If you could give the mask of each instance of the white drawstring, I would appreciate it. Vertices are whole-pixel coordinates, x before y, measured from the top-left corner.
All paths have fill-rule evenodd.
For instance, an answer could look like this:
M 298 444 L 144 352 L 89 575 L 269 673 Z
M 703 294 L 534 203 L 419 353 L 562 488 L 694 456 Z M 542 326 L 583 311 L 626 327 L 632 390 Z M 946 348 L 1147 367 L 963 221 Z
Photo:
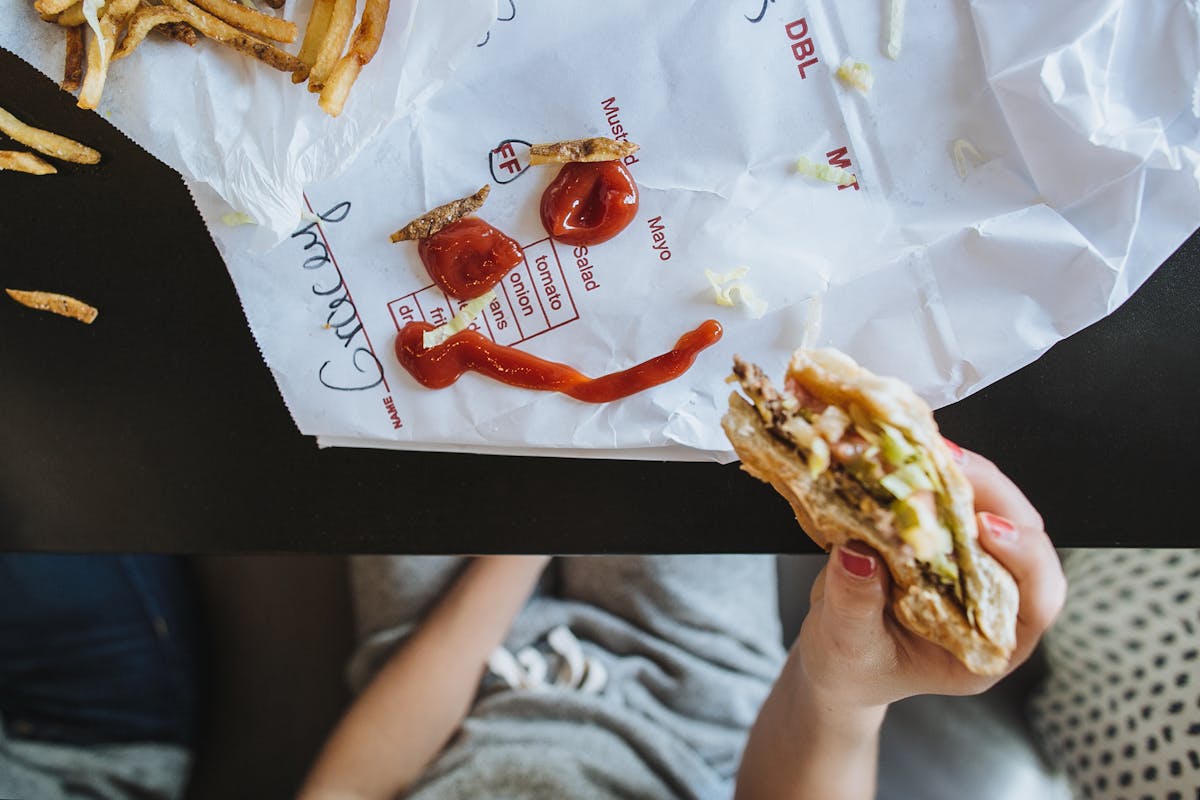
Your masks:
M 552 686 L 575 689 L 588 694 L 600 693 L 607 684 L 607 671 L 598 661 L 585 655 L 578 640 L 566 626 L 558 626 L 549 632 L 546 638 L 549 648 L 558 658 L 560 662 L 551 682 L 547 680 L 550 673 L 550 666 L 545 654 L 533 646 L 522 648 L 515 656 L 502 646 L 496 648 L 488 659 L 488 669 L 509 687 L 513 689 L 539 690 Z
M 555 684 L 575 688 L 579 686 L 585 669 L 585 661 L 579 642 L 566 626 L 559 626 L 549 632 L 547 639 L 550 648 L 563 659 L 563 663 L 558 672 Z

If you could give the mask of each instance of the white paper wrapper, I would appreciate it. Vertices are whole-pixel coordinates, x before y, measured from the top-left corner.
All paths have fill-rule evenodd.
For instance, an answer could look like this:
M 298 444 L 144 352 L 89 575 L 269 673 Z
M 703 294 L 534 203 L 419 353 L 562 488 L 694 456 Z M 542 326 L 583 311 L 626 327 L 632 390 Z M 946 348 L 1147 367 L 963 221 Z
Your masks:
M 181 172 L 189 182 L 209 185 L 229 206 L 261 223 L 254 240 L 258 250 L 276 243 L 294 230 L 303 207 L 302 190 L 307 184 L 335 176 L 389 123 L 410 111 L 440 86 L 457 62 L 475 46 L 495 18 L 497 0 L 456 0 L 453 15 L 437 0 L 392 0 L 383 45 L 359 78 L 339 119 L 330 118 L 317 106 L 317 96 L 285 74 L 207 40 L 191 48 L 150 35 L 132 55 L 111 64 L 99 112 L 149 152 Z M 10 0 L 0 12 L 0 43 L 56 80 L 61 80 L 64 57 L 63 29 L 41 21 L 28 0 Z M 313 0 L 288 0 L 281 16 L 297 23 L 299 34 L 294 44 L 279 46 L 293 53 L 298 51 Z
M 800 341 L 838 346 L 875 371 L 904 377 L 936 407 L 962 397 L 1030 362 L 1056 341 L 1114 310 L 1200 223 L 1200 128 L 1191 110 L 1200 60 L 1195 5 L 1146 0 L 1025 5 L 989 0 L 951 4 L 908 3 L 902 55 L 893 63 L 881 53 L 885 4 L 879 0 L 755 0 L 656 5 L 629 0 L 565 7 L 549 0 L 505 0 L 487 38 L 437 94 L 371 144 L 342 176 L 308 185 L 307 200 L 322 222 L 305 224 L 273 251 L 256 253 L 254 230 L 221 226 L 222 204 L 202 185 L 196 198 L 229 265 L 257 340 L 301 431 L 328 445 L 663 459 L 733 458 L 718 423 L 731 388 L 722 382 L 736 352 L 778 375 Z M 387 234 L 428 208 L 474 191 L 488 181 L 494 189 L 480 215 L 528 247 L 526 262 L 504 279 L 500 312 L 481 323 L 492 338 L 599 376 L 669 350 L 681 333 L 709 317 L 722 322 L 726 335 L 680 379 L 616 403 L 590 406 L 562 396 L 505 387 L 470 373 L 444 391 L 423 390 L 397 363 L 392 344 L 406 316 L 434 321 L 455 309 L 431 285 L 412 243 L 390 244 Z M 547 241 L 536 210 L 556 167 L 523 167 L 523 148 L 500 149 L 507 140 L 541 141 L 612 134 L 616 124 L 643 147 L 630 167 L 642 190 L 639 216 L 621 236 L 583 252 Z M 715 303 L 703 270 L 724 271 L 750 266 L 745 282 L 770 304 L 763 319 Z M 859 178 L 857 188 L 839 189 L 795 174 L 799 156 L 842 165 Z M 867 95 L 841 86 L 832 73 L 847 55 L 872 64 L 876 83 Z M 951 151 L 956 139 L 969 139 L 984 158 L 960 178 Z

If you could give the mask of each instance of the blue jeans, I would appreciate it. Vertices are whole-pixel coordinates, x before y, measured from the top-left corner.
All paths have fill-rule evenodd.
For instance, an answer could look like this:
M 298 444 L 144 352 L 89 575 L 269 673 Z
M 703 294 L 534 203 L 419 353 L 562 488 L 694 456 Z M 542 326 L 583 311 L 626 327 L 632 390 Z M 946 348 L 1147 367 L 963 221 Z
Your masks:
M 178 558 L 150 555 L 0 555 L 0 711 L 9 737 L 80 745 L 125 742 L 156 742 L 189 745 L 193 738 L 197 704 L 196 669 L 197 615 L 188 575 Z

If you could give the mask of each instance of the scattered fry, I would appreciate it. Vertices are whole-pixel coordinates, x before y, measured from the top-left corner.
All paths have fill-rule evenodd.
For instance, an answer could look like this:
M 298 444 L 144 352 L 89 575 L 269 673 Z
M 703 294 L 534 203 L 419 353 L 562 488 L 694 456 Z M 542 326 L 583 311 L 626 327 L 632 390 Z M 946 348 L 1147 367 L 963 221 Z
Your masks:
M 50 15 L 56 15 L 66 10 L 79 0 L 35 0 L 34 7 L 37 12 L 44 17 Z
M 207 37 L 253 57 L 276 69 L 287 72 L 307 69 L 307 67 L 294 56 L 238 30 L 196 7 L 186 0 L 166 0 L 167 4 L 184 16 L 188 24 Z
M 88 38 L 86 52 L 87 72 L 79 95 L 78 106 L 82 108 L 94 109 L 98 103 L 107 74 L 107 59 L 104 50 L 105 45 L 102 37 L 94 33 Z
M 78 91 L 81 85 L 83 68 L 83 26 L 65 27 L 66 41 L 65 54 L 64 77 L 60 87 L 65 91 L 70 92 Z
M 88 24 L 85 15 L 84 17 L 82 2 L 77 2 L 59 15 L 56 20 L 57 24 L 64 27 L 75 27 L 81 25 Z
M 314 65 L 321 46 L 327 34 L 333 8 L 334 0 L 315 0 L 310 15 L 298 58 L 310 68 Z M 293 74 L 293 83 L 300 83 L 306 78 Z
M 174 22 L 158 26 L 155 30 L 160 32 L 166 37 L 181 42 L 190 46 L 194 46 L 198 39 L 198 35 L 195 29 L 185 22 Z
M 97 317 L 99 313 L 97 309 L 75 298 L 66 295 L 37 291 L 26 291 L 10 289 L 6 289 L 7 294 L 18 303 L 37 310 L 46 311 L 77 320 L 86 324 L 91 324 Z
M 350 34 L 356 11 L 356 0 L 333 0 L 333 6 L 326 34 L 321 41 L 310 72 L 308 88 L 310 92 L 320 92 L 345 48 L 346 42 Z
M 173 9 L 160 6 L 145 6 L 138 9 L 131 18 L 124 38 L 120 46 L 112 56 L 113 61 L 119 60 L 129 55 L 144 39 L 147 34 L 156 26 L 173 23 L 186 23 L 185 17 Z
M 104 6 L 103 16 L 100 20 L 100 36 L 94 36 L 89 39 L 87 53 L 87 70 L 79 96 L 78 106 L 87 109 L 94 109 L 98 106 L 105 82 L 112 53 L 115 48 L 118 32 L 131 12 L 137 7 L 139 0 L 112 0 Z
M 319 102 L 320 107 L 333 117 L 340 115 L 347 97 L 362 68 L 371 61 L 380 46 L 390 5 L 390 0 L 366 0 L 360 23 L 354 34 L 347 52 L 338 62 L 321 92 Z
M 297 23 L 265 11 L 263 2 L 275 10 L 284 7 L 285 0 L 72 0 L 32 0 L 33 8 L 45 21 L 67 29 L 63 89 L 78 92 L 78 106 L 95 110 L 101 101 L 111 62 L 123 59 L 140 46 L 152 31 L 192 46 L 202 36 L 258 60 L 275 69 L 291 73 L 293 84 L 308 81 L 308 91 L 320 94 L 319 106 L 332 116 L 339 116 L 363 68 L 375 57 L 381 45 L 391 0 L 366 0 L 356 29 L 360 0 L 313 0 L 299 54 L 291 55 L 273 42 L 294 43 L 298 34 Z
M 610 161 L 624 158 L 638 151 L 640 146 L 627 140 L 620 141 L 609 138 L 599 137 L 531 145 L 530 150 L 530 164 L 535 165 L 553 163 L 588 162 Z
M 281 42 L 290 43 L 295 41 L 297 34 L 296 25 L 292 22 L 257 11 L 229 0 L 192 0 L 196 5 L 218 18 L 239 28 L 248 33 L 259 37 Z
M 31 153 L 22 151 L 14 151 L 0 150 L 0 170 L 16 171 L 36 175 L 55 174 L 57 171 L 55 167 Z
M 99 152 L 80 143 L 63 136 L 25 124 L 0 106 L 0 131 L 14 140 L 44 154 L 60 160 L 86 164 L 94 164 L 99 162 L 101 157 Z
M 402 228 L 391 235 L 390 239 L 394 243 L 409 240 L 428 238 L 442 229 L 479 209 L 484 203 L 490 191 L 490 185 L 485 185 L 474 194 L 437 207 L 410 222 Z
M 897 60 L 901 51 L 904 24 L 905 8 L 905 0 L 887 0 L 889 6 L 885 31 L 885 53 L 891 60 Z

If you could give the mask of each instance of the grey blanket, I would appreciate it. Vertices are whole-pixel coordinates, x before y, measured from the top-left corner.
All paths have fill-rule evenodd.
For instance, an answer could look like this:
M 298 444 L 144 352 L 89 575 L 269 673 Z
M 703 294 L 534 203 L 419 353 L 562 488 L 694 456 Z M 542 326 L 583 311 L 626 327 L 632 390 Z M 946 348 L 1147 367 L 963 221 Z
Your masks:
M 729 798 L 747 732 L 783 661 L 774 560 L 771 556 L 667 556 L 659 557 L 582 557 L 557 560 L 543 586 L 519 616 L 505 644 L 512 651 L 543 642 L 548 631 L 564 624 L 576 635 L 586 656 L 602 664 L 609 678 L 598 694 L 560 687 L 483 691 L 458 734 L 409 796 L 421 800 L 476 797 L 501 798 Z M 352 575 L 362 644 L 349 666 L 352 685 L 360 689 L 462 568 L 460 558 L 366 557 L 353 560 Z

